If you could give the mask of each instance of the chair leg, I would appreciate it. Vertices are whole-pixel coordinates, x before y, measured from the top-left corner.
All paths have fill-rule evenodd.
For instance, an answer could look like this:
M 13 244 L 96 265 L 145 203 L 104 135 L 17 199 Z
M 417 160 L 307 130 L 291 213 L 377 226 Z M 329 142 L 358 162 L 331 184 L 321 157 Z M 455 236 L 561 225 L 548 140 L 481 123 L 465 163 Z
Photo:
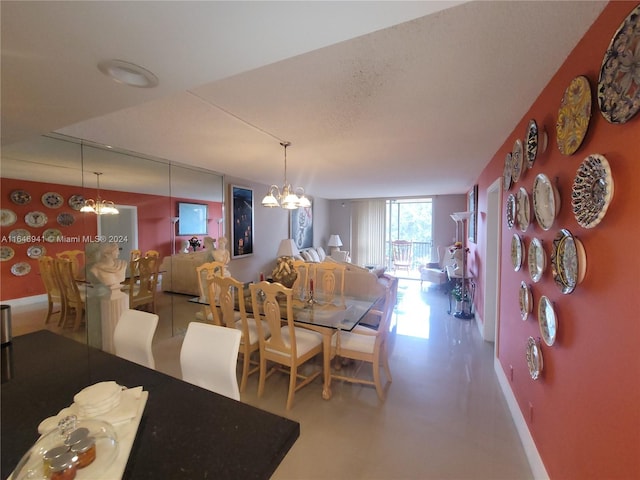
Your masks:
M 390 383 L 393 381 L 389 366 L 388 360 L 388 356 L 386 348 L 386 344 L 381 354 L 382 356 L 383 365 L 387 378 Z
M 297 366 L 292 366 L 290 371 L 290 375 L 289 390 L 287 399 L 286 410 L 290 410 L 293 404 L 293 401 L 296 388 L 297 378 Z
M 240 388 L 240 392 L 244 392 L 246 385 L 248 377 L 250 364 L 250 359 L 251 353 L 245 350 L 243 354 L 243 361 L 242 376 Z
M 264 389 L 266 373 L 266 359 L 262 353 L 261 351 L 260 360 L 259 385 L 258 388 L 258 395 L 259 399 L 262 396 Z
M 75 308 L 76 312 L 74 323 L 74 329 L 75 331 L 79 330 L 80 326 L 81 326 L 83 313 L 83 309 L 81 306 L 77 305 Z
M 380 375 L 380 371 L 379 354 L 374 358 L 374 362 L 372 364 L 373 374 L 375 386 L 378 395 L 381 400 L 384 400 L 384 394 L 381 383 Z

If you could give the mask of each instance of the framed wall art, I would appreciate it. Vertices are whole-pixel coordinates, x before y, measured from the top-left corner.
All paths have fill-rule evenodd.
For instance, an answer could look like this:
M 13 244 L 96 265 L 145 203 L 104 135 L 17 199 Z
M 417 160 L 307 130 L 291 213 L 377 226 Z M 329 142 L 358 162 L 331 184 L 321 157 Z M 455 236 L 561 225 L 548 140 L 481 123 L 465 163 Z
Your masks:
M 478 185 L 474 185 L 474 187 L 469 191 L 468 196 L 468 210 L 471 214 L 468 225 L 468 240 L 473 243 L 477 243 L 477 213 L 478 191 Z
M 253 190 L 249 188 L 235 185 L 230 185 L 231 211 L 231 220 L 232 224 L 230 229 L 231 235 L 231 254 L 232 258 L 237 258 L 247 256 L 253 254 L 254 217 L 253 206 Z
M 199 204 L 183 202 L 178 202 L 178 216 L 179 220 L 178 225 L 178 235 L 184 236 L 187 235 L 205 235 L 208 233 L 207 228 L 207 219 L 208 209 L 206 204 Z
M 295 242 L 298 249 L 308 248 L 313 246 L 313 217 L 312 206 L 310 207 L 301 207 L 295 210 L 292 210 L 290 218 L 290 225 L 291 237 Z

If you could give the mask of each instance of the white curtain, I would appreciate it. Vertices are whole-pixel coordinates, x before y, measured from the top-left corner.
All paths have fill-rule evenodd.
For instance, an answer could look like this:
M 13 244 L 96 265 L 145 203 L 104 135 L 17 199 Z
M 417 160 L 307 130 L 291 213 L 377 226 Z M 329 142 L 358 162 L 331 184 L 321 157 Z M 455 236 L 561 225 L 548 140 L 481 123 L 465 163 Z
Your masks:
M 355 247 L 355 251 L 351 251 L 352 262 L 358 265 L 372 265 L 381 266 L 385 264 L 385 217 L 386 207 L 385 200 L 364 200 L 352 202 L 352 225 L 353 239 L 352 248 Z

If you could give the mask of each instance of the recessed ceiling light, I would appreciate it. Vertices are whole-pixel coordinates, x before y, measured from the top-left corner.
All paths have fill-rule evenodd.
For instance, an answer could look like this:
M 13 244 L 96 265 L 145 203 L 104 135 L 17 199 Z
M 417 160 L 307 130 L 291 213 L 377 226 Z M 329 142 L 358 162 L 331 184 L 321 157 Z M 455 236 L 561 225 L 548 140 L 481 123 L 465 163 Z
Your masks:
M 131 86 L 142 88 L 152 88 L 158 85 L 159 81 L 155 74 L 138 65 L 120 60 L 106 60 L 98 63 L 98 69 L 104 74 L 108 76 L 117 82 Z

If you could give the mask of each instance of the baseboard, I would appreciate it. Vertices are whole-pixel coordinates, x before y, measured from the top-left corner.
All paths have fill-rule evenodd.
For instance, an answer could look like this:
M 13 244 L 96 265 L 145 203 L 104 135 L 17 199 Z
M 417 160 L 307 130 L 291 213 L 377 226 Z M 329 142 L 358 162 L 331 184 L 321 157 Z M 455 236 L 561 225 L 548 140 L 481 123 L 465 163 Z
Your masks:
M 9 305 L 13 307 L 20 307 L 38 303 L 47 302 L 48 298 L 46 294 L 41 294 L 39 295 L 19 298 L 2 301 L 2 305 L 3 304 Z
M 510 412 L 529 463 L 534 478 L 540 480 L 548 480 L 549 476 L 544 465 L 528 428 L 526 422 L 504 372 L 497 356 L 494 360 L 494 369 L 504 397 L 507 402 Z

